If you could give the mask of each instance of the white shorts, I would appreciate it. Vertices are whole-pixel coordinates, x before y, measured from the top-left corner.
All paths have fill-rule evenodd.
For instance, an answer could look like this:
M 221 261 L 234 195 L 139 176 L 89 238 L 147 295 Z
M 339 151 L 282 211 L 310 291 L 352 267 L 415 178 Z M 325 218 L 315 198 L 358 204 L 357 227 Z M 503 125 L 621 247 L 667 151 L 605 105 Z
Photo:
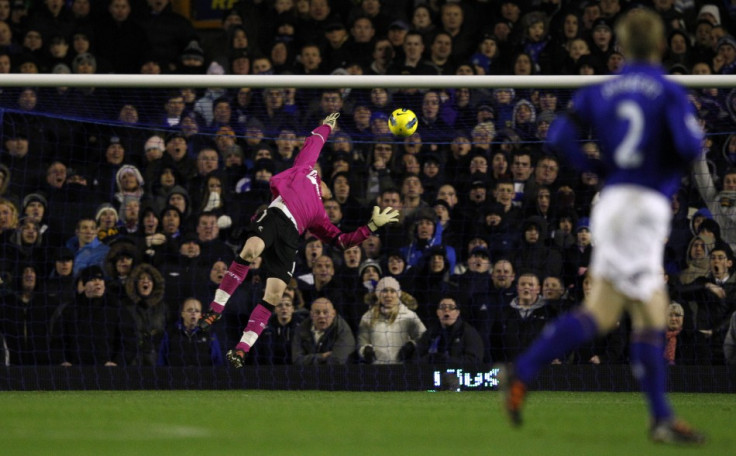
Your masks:
M 590 270 L 593 276 L 608 279 L 616 289 L 630 298 L 648 302 L 653 293 L 664 288 L 663 265 L 664 246 L 669 235 L 672 215 L 670 201 L 660 193 L 636 185 L 616 185 L 602 190 L 600 197 L 591 214 L 591 233 L 595 243 L 592 254 Z

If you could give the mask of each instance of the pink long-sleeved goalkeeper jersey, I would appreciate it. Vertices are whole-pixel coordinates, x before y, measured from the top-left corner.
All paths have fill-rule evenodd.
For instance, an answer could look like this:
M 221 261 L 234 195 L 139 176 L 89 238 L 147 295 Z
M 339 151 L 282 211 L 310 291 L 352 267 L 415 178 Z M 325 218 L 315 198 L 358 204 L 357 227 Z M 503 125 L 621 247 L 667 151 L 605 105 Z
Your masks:
M 320 178 L 314 166 L 325 143 L 331 131 L 329 125 L 323 125 L 312 131 L 311 136 L 306 139 L 304 146 L 296 157 L 292 167 L 272 177 L 270 181 L 270 188 L 274 198 L 280 196 L 296 221 L 299 235 L 308 230 L 323 242 L 346 249 L 359 244 L 370 236 L 371 232 L 367 226 L 363 226 L 351 233 L 344 233 L 330 222 L 323 205 L 321 195 Z

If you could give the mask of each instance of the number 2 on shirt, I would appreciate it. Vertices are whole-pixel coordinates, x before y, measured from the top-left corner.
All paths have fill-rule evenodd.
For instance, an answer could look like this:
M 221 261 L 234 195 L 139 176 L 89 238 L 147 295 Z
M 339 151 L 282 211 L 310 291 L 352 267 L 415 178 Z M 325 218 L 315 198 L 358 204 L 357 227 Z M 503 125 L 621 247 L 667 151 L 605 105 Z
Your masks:
M 624 169 L 633 168 L 641 165 L 643 158 L 641 150 L 639 149 L 645 122 L 644 115 L 640 106 L 635 102 L 628 100 L 624 100 L 617 105 L 616 113 L 618 118 L 629 122 L 628 129 L 623 139 L 614 152 L 614 160 L 617 166 Z

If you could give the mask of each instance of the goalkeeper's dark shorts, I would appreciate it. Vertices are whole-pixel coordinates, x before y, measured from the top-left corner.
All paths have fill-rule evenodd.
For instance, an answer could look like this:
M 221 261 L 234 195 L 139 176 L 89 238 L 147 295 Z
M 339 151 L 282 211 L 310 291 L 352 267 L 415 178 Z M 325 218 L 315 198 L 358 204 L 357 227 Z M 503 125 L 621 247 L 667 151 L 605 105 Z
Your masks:
M 299 244 L 299 234 L 294 224 L 282 211 L 277 208 L 269 207 L 248 226 L 247 237 L 255 236 L 261 238 L 266 245 L 261 255 L 262 261 L 260 269 L 263 273 L 264 278 L 274 277 L 280 279 L 288 284 L 294 273 L 297 251 Z

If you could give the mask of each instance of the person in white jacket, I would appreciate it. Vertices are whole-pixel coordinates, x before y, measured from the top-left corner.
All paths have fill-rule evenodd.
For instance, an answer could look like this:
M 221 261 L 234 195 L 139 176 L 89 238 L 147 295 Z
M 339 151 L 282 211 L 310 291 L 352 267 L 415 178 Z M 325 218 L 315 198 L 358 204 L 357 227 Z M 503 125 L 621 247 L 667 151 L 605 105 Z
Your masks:
M 704 151 L 693 165 L 693 176 L 698 190 L 703 200 L 712 214 L 714 219 L 719 225 L 723 239 L 730 245 L 732 249 L 736 249 L 736 169 L 732 168 L 726 171 L 723 180 L 723 186 L 722 190 L 718 191 L 715 184 L 707 163 L 706 154 Z
M 415 348 L 416 342 L 426 330 L 425 326 L 414 311 L 410 310 L 400 299 L 401 291 L 399 282 L 392 277 L 384 277 L 377 284 L 375 290 L 378 300 L 362 317 L 359 325 L 358 338 L 358 348 L 360 356 L 367 364 L 397 364 L 411 358 Z

